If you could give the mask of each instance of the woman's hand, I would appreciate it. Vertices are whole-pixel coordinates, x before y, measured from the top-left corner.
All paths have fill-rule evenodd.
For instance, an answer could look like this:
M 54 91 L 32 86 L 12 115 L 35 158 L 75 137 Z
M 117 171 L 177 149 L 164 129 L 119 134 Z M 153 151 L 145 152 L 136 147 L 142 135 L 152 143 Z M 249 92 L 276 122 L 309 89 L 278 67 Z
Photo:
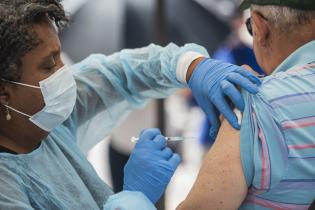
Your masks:
M 156 203 L 160 198 L 164 192 L 180 162 L 180 158 L 178 154 L 174 154 L 171 149 L 167 147 L 167 142 L 164 136 L 163 137 L 158 129 L 148 129 L 143 131 L 139 137 L 139 140 L 126 165 L 124 171 L 124 184 L 123 191 L 137 191 L 141 192 L 149 198 L 152 203 Z
M 210 124 L 210 137 L 214 140 L 220 127 L 219 116 L 221 112 L 224 116 L 235 129 L 239 129 L 240 127 L 236 116 L 229 105 L 229 103 L 226 98 L 229 98 L 232 103 L 241 111 L 243 111 L 245 106 L 244 101 L 240 92 L 237 88 L 239 86 L 244 89 L 253 94 L 258 93 L 258 87 L 262 82 L 251 72 L 243 68 L 238 66 L 207 58 L 200 59 L 200 58 L 191 64 L 190 68 L 187 73 L 188 84 L 192 91 L 192 93 L 197 102 L 206 114 Z

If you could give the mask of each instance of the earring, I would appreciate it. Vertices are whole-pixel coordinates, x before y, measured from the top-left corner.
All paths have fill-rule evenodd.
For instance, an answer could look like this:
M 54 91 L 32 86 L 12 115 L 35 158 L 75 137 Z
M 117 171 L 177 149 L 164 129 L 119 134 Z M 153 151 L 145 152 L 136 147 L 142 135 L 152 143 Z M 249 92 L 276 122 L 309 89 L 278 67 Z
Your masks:
M 12 119 L 9 108 L 7 106 L 6 108 L 6 120 L 9 121 Z

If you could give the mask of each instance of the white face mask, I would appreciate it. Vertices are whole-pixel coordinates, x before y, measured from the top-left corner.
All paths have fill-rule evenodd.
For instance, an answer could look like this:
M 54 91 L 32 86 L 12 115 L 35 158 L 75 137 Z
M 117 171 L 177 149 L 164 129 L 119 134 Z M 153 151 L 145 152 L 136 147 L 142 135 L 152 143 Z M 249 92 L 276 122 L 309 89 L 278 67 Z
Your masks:
M 65 121 L 69 117 L 73 110 L 76 102 L 77 90 L 76 83 L 73 76 L 71 72 L 67 67 L 63 67 L 46 79 L 39 82 L 40 87 L 17 82 L 7 81 L 8 82 L 32 88 L 40 89 L 44 98 L 45 106 L 42 110 L 32 116 L 31 116 L 6 105 L 5 106 L 10 109 L 29 118 L 29 120 L 42 129 L 48 132 L 52 131 L 56 127 Z

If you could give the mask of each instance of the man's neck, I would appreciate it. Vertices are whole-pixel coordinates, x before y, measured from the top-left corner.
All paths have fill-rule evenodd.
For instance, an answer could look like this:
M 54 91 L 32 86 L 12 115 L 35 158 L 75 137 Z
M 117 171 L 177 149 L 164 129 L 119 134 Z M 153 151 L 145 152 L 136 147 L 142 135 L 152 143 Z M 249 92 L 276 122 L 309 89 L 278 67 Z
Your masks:
M 311 32 L 304 32 L 306 33 L 301 32 L 298 36 L 298 34 L 289 36 L 282 36 L 272 47 L 270 55 L 270 64 L 269 68 L 273 71 L 293 53 L 299 48 L 310 42 L 315 40 L 315 34 L 312 30 L 308 30 Z

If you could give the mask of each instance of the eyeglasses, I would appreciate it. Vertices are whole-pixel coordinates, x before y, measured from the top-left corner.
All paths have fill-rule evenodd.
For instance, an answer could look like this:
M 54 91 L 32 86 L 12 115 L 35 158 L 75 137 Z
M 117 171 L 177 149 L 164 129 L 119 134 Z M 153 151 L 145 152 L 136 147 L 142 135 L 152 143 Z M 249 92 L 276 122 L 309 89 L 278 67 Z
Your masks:
M 248 31 L 251 36 L 253 36 L 253 32 L 252 21 L 252 17 L 249 17 L 246 21 L 245 23 Z M 258 15 L 263 19 L 268 22 L 269 22 L 268 18 L 267 18 L 261 14 L 257 12 L 255 13 Z
M 252 19 L 251 17 L 247 19 L 245 23 L 248 31 L 251 36 L 253 36 L 252 20 Z

